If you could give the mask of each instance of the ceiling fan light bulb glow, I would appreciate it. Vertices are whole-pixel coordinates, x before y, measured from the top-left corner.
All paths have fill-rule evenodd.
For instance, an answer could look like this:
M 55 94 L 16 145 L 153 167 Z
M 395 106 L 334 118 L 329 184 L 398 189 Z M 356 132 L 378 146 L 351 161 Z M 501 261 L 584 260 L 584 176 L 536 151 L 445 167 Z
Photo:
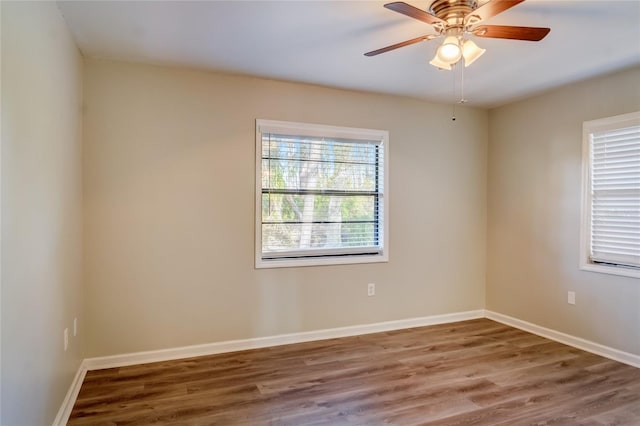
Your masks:
M 462 55 L 462 51 L 459 45 L 457 37 L 453 36 L 447 36 L 442 45 L 438 48 L 437 52 L 437 56 L 440 61 L 450 64 L 456 63 L 460 59 Z
M 471 40 L 467 40 L 463 43 L 462 50 L 462 54 L 464 58 L 465 62 L 465 67 L 468 67 L 470 65 L 487 51 L 479 47 Z

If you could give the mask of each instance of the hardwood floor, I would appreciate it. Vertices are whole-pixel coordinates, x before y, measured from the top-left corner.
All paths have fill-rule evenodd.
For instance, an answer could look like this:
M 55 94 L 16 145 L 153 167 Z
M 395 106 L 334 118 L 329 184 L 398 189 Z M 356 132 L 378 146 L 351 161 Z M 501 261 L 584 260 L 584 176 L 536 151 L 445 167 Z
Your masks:
M 70 418 L 68 425 L 136 425 L 159 424 L 184 425 L 500 425 L 640 425 L 640 369 L 616 362 L 485 319 L 470 321 L 201 357 L 88 372 Z

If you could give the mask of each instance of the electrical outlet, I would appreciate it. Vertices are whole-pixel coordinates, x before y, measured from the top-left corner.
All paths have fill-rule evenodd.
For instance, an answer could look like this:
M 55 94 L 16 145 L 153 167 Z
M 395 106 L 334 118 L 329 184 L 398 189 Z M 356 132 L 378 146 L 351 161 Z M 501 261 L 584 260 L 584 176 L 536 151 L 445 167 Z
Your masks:
M 575 305 L 576 301 L 575 296 L 575 292 L 571 291 L 568 292 L 568 297 L 567 301 L 569 305 L 570 304 Z
M 368 296 L 375 296 L 375 283 L 369 283 L 367 287 L 367 292 Z
M 67 351 L 68 347 L 69 334 L 69 330 L 70 329 L 66 328 L 64 330 L 64 351 Z
M 73 336 L 76 337 L 77 335 L 77 327 L 78 319 L 76 318 L 74 318 L 73 325 Z

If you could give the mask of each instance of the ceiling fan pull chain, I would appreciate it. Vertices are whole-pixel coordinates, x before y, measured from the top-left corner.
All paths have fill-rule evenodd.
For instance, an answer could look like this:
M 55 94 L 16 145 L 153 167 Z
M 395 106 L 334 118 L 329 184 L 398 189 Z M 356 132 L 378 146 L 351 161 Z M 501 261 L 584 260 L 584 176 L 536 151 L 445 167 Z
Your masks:
M 461 67 L 461 96 L 460 103 L 464 103 L 464 68 L 466 67 Z
M 455 64 L 453 64 L 452 67 L 453 93 L 453 97 L 454 101 L 452 107 L 452 121 L 456 121 L 456 104 L 455 100 L 456 96 L 456 88 L 455 83 L 456 77 L 455 68 Z
M 463 104 L 467 102 L 465 98 L 464 97 L 464 70 L 465 66 L 461 67 L 461 96 L 460 101 L 459 103 Z

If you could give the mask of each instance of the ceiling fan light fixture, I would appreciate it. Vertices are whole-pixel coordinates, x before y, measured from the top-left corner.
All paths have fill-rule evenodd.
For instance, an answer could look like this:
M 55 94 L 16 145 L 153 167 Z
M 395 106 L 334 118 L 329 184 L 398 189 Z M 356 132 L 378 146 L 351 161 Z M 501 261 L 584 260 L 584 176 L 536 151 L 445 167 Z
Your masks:
M 455 63 L 461 58 L 462 54 L 462 50 L 460 47 L 458 37 L 454 36 L 447 36 L 442 44 L 438 49 L 436 53 L 437 58 L 442 62 L 446 63 L 450 65 Z
M 465 67 L 468 67 L 470 65 L 487 51 L 479 47 L 471 40 L 465 40 L 462 47 L 462 55 L 464 58 L 465 63 Z
M 447 70 L 451 70 L 452 68 L 450 64 L 441 60 L 440 59 L 437 53 L 432 60 L 429 63 L 437 68 Z

